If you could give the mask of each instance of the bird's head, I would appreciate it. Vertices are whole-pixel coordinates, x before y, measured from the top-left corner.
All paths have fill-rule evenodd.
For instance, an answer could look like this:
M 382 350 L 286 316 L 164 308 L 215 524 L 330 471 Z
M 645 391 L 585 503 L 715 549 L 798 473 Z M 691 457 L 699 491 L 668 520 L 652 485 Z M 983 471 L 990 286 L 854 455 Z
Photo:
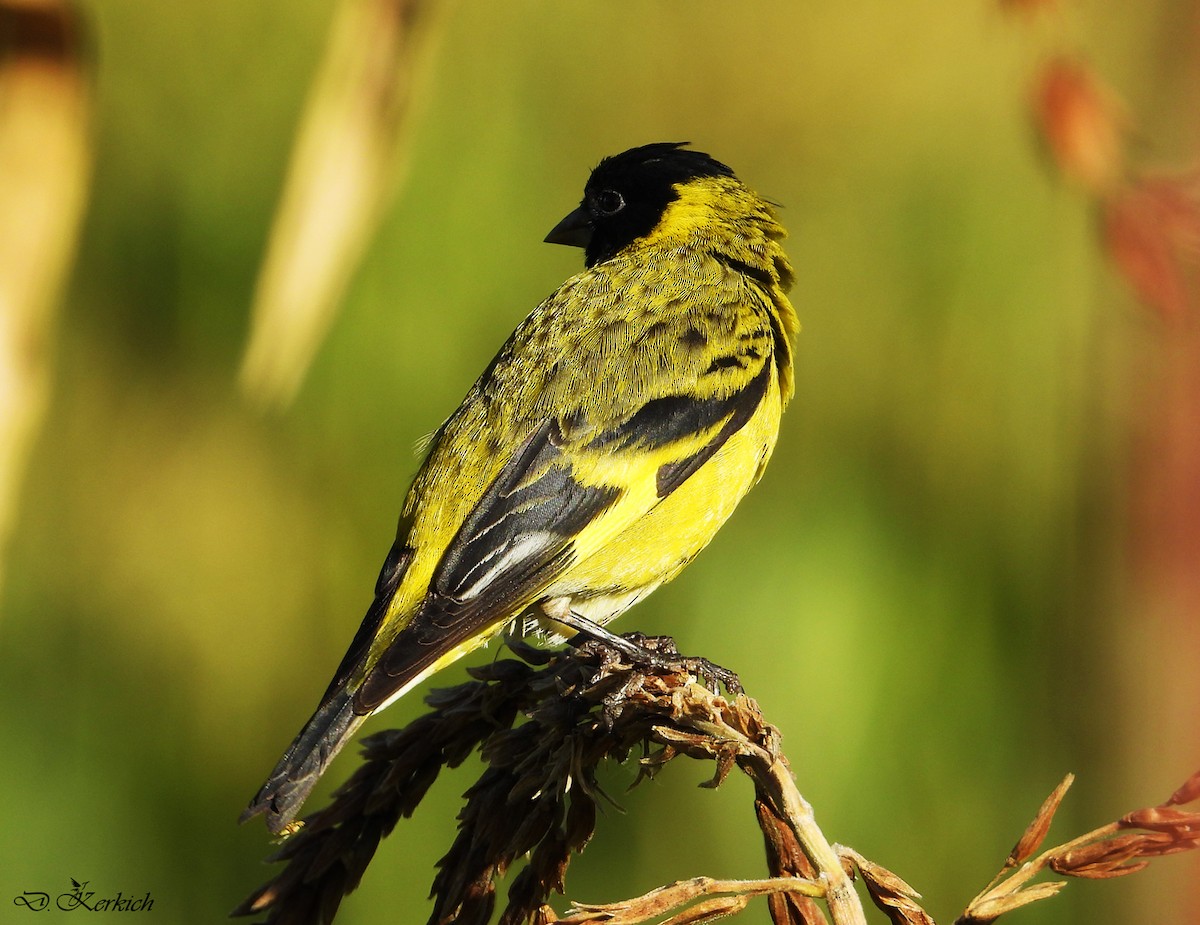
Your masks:
M 680 199 L 680 190 L 690 182 L 707 178 L 734 178 L 733 170 L 704 153 L 684 148 L 685 143 L 663 143 L 640 146 L 604 159 L 593 171 L 586 185 L 580 206 L 565 217 L 544 239 L 548 242 L 585 248 L 585 262 L 588 267 L 609 259 L 635 240 L 648 236 L 662 221 L 670 205 Z

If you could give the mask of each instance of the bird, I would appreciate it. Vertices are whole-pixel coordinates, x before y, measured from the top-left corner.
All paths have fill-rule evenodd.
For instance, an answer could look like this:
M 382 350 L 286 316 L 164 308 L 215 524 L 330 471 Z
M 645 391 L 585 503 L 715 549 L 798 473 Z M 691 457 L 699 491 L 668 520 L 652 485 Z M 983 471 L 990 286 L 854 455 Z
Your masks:
M 657 142 L 602 159 L 589 175 L 580 204 L 552 229 L 544 241 L 583 248 L 584 265 L 521 322 L 431 439 L 402 506 L 396 537 L 380 570 L 372 603 L 314 712 L 243 813 L 241 822 L 263 813 L 270 832 L 292 831 L 296 814 L 327 767 L 360 725 L 436 672 L 515 626 L 533 625 L 557 640 L 576 634 L 621 643 L 603 626 L 681 572 L 707 544 L 762 473 L 776 444 L 782 413 L 794 393 L 792 354 L 799 323 L 787 294 L 794 279 L 776 206 L 739 180 L 728 166 L 682 142 Z

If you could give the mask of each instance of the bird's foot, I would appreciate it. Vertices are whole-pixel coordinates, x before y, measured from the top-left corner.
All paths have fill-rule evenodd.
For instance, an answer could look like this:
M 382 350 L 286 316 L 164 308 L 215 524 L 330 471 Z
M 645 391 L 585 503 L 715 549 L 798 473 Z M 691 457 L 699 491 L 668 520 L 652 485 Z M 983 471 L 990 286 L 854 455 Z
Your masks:
M 576 649 L 588 643 L 616 652 L 632 665 L 662 671 L 674 671 L 681 668 L 693 675 L 714 694 L 718 694 L 722 685 L 733 696 L 743 693 L 744 689 L 736 673 L 705 658 L 680 655 L 672 636 L 649 636 L 636 632 L 618 635 L 576 614 L 571 614 L 570 621 L 559 619 L 577 630 L 577 635 L 567 642 Z

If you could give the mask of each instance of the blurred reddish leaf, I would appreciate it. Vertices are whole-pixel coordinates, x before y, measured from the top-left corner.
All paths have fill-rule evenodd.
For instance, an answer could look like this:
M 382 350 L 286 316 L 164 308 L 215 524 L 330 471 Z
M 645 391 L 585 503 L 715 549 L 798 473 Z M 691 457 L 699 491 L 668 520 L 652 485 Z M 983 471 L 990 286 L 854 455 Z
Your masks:
M 1143 179 L 1106 199 L 1103 206 L 1103 223 L 1106 248 L 1119 269 L 1145 303 L 1170 320 L 1177 320 L 1186 314 L 1193 300 L 1189 279 L 1200 259 L 1200 197 L 1194 177 Z
M 1033 105 L 1038 126 L 1060 171 L 1094 193 L 1106 191 L 1116 183 L 1124 169 L 1123 134 L 1123 118 L 1116 98 L 1086 66 L 1068 57 L 1057 57 L 1044 65 L 1036 81 Z

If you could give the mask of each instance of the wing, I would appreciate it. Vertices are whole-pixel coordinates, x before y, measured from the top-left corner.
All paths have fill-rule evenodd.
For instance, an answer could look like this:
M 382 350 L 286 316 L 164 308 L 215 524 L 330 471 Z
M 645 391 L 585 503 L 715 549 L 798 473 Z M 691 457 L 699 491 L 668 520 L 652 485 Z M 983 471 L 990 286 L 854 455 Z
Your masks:
M 570 562 L 573 538 L 598 518 L 622 495 L 619 487 L 583 485 L 573 477 L 570 462 L 557 442 L 562 438 L 556 421 L 546 421 L 529 437 L 490 484 L 453 539 L 439 563 L 421 607 L 368 674 L 355 696 L 355 712 L 372 712 L 432 668 L 448 653 L 457 651 L 510 618 Z

